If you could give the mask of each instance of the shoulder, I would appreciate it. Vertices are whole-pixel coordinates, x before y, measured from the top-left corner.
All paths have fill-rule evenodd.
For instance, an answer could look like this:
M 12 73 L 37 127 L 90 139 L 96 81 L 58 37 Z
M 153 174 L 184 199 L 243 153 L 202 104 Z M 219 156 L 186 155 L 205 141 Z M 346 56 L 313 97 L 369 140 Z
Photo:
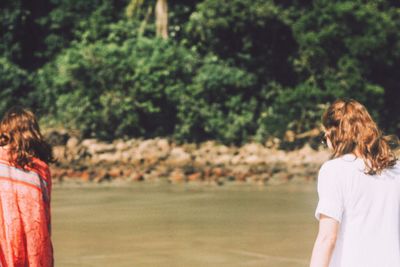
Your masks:
M 41 177 L 46 179 L 50 179 L 50 170 L 48 164 L 41 160 L 37 158 L 33 158 L 32 160 L 32 164 L 30 168 L 30 170 L 35 172 L 41 176 Z
M 319 171 L 321 173 L 325 173 L 323 174 L 330 173 L 336 173 L 341 171 L 346 164 L 345 163 L 341 158 L 336 158 L 327 161 L 323 163 Z
M 340 174 L 346 173 L 354 171 L 359 171 L 364 169 L 364 165 L 363 161 L 355 156 L 350 154 L 347 154 L 327 161 L 321 166 L 320 171 L 320 172 L 324 173 L 326 172 Z
M 395 165 L 384 170 L 385 171 L 381 174 L 384 175 L 389 175 L 391 177 L 395 176 L 396 177 L 400 177 L 400 160 L 397 160 L 397 161 Z
M 343 156 L 326 161 L 321 167 L 318 174 L 318 183 L 324 184 L 328 186 L 328 187 L 341 184 L 346 184 L 348 179 L 354 176 L 358 176 L 360 172 L 362 173 L 365 167 L 362 160 L 357 158 L 353 155 L 348 155 Z
M 329 181 L 338 180 L 334 177 L 339 177 L 341 176 L 337 173 L 341 170 L 340 163 L 337 159 L 331 159 L 333 160 L 326 161 L 321 167 L 318 174 L 318 184 L 322 183 L 323 182 L 325 183 Z
M 346 183 L 346 179 L 348 175 L 344 169 L 344 162 L 339 158 L 335 158 L 324 163 L 321 167 L 318 174 L 317 184 L 317 188 L 320 198 L 327 198 L 336 199 L 336 197 L 341 196 L 344 187 Z

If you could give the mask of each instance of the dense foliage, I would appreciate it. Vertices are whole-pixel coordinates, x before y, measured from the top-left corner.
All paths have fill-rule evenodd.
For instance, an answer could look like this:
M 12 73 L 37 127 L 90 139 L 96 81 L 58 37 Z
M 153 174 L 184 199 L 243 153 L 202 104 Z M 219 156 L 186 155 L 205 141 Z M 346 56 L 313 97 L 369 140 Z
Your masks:
M 155 38 L 155 0 L 54 0 L 50 1 L 6 0 L 0 4 L 1 30 L 0 59 L 1 113 L 14 104 L 28 105 L 37 112 L 48 126 L 61 126 L 79 130 L 83 135 L 108 139 L 136 136 L 148 137 L 170 136 L 182 141 L 201 141 L 207 139 L 216 139 L 225 143 L 239 143 L 254 139 L 262 141 L 270 137 L 283 137 L 288 130 L 298 134 L 318 127 L 321 113 L 328 104 L 338 97 L 352 97 L 364 103 L 387 132 L 400 133 L 400 34 L 400 7 L 397 1 L 328 0 L 288 1 L 256 0 L 228 0 L 169 1 L 169 40 Z
M 171 135 L 177 122 L 177 110 L 180 93 L 186 91 L 186 85 L 191 83 L 197 59 L 186 49 L 158 39 L 148 39 L 142 38 L 138 40 L 125 42 L 121 45 L 98 42 L 88 45 L 77 45 L 65 50 L 57 59 L 38 71 L 36 78 L 37 98 L 41 103 L 36 104 L 43 107 L 43 114 L 50 110 L 56 118 L 70 127 L 78 128 L 85 135 L 92 135 L 104 138 L 120 137 L 125 135 L 144 136 Z
M 29 87 L 31 83 L 30 82 L 28 73 L 24 70 L 15 65 L 5 58 L 0 58 L 0 89 L 1 87 L 0 96 L 0 113 L 3 114 L 10 106 L 17 105 L 28 105 L 30 104 L 26 96 L 30 89 Z

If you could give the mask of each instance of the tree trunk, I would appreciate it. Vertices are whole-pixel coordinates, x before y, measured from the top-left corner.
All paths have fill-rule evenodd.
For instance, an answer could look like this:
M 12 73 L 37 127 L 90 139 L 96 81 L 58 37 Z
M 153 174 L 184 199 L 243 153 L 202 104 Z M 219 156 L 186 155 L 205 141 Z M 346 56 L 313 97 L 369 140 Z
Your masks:
M 157 0 L 156 7 L 155 6 L 156 24 L 156 35 L 161 38 L 166 39 L 168 38 L 168 5 L 167 0 Z

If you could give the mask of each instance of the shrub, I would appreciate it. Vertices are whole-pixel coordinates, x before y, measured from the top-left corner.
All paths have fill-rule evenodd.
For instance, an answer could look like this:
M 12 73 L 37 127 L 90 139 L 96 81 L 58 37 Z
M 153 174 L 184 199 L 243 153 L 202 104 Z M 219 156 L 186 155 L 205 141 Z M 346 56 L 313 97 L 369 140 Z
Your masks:
M 152 136 L 172 134 L 176 120 L 176 101 L 179 94 L 191 80 L 192 74 L 196 64 L 196 57 L 189 51 L 172 43 L 156 39 L 140 39 L 136 41 L 127 41 L 121 46 L 98 42 L 88 46 L 78 45 L 67 50 L 53 62 L 38 72 L 37 81 L 37 93 L 43 100 L 43 109 L 53 111 L 56 119 L 68 126 L 81 130 L 84 136 L 94 136 L 106 139 L 127 136 Z
M 290 60 L 295 54 L 297 50 L 297 45 L 290 26 L 286 20 L 284 12 L 270 0 L 206 0 L 198 5 L 196 11 L 192 13 L 187 28 L 189 38 L 188 43 L 198 49 L 200 53 L 205 54 L 212 52 L 222 59 L 228 62 L 233 66 L 249 71 L 257 76 L 259 87 L 271 81 L 276 81 L 287 86 L 294 85 L 297 78 Z
M 0 116 L 2 116 L 7 109 L 14 105 L 21 105 L 30 106 L 30 99 L 27 98 L 27 94 L 31 89 L 30 77 L 27 72 L 21 69 L 4 58 L 0 58 Z
M 255 120 L 257 113 L 257 98 L 253 95 L 248 93 L 255 84 L 255 76 L 241 69 L 229 66 L 224 62 L 213 56 L 209 56 L 196 74 L 191 85 L 180 97 L 178 109 L 178 116 L 179 120 L 176 131 L 176 135 L 180 140 L 199 141 L 207 139 L 215 139 L 225 143 L 239 143 L 248 140 L 256 129 Z

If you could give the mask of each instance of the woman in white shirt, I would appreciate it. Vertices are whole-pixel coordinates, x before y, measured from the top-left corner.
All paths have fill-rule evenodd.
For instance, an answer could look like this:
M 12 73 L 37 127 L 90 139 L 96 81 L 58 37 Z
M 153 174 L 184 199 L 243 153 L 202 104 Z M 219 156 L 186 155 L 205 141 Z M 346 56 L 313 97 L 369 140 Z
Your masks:
M 318 178 L 318 190 L 319 200 L 315 215 L 319 222 L 319 230 L 312 254 L 310 267 L 400 267 L 400 164 L 388 143 L 364 106 L 355 100 L 337 100 L 325 112 L 322 119 L 327 145 L 333 152 L 332 159 L 324 163 L 320 170 Z

